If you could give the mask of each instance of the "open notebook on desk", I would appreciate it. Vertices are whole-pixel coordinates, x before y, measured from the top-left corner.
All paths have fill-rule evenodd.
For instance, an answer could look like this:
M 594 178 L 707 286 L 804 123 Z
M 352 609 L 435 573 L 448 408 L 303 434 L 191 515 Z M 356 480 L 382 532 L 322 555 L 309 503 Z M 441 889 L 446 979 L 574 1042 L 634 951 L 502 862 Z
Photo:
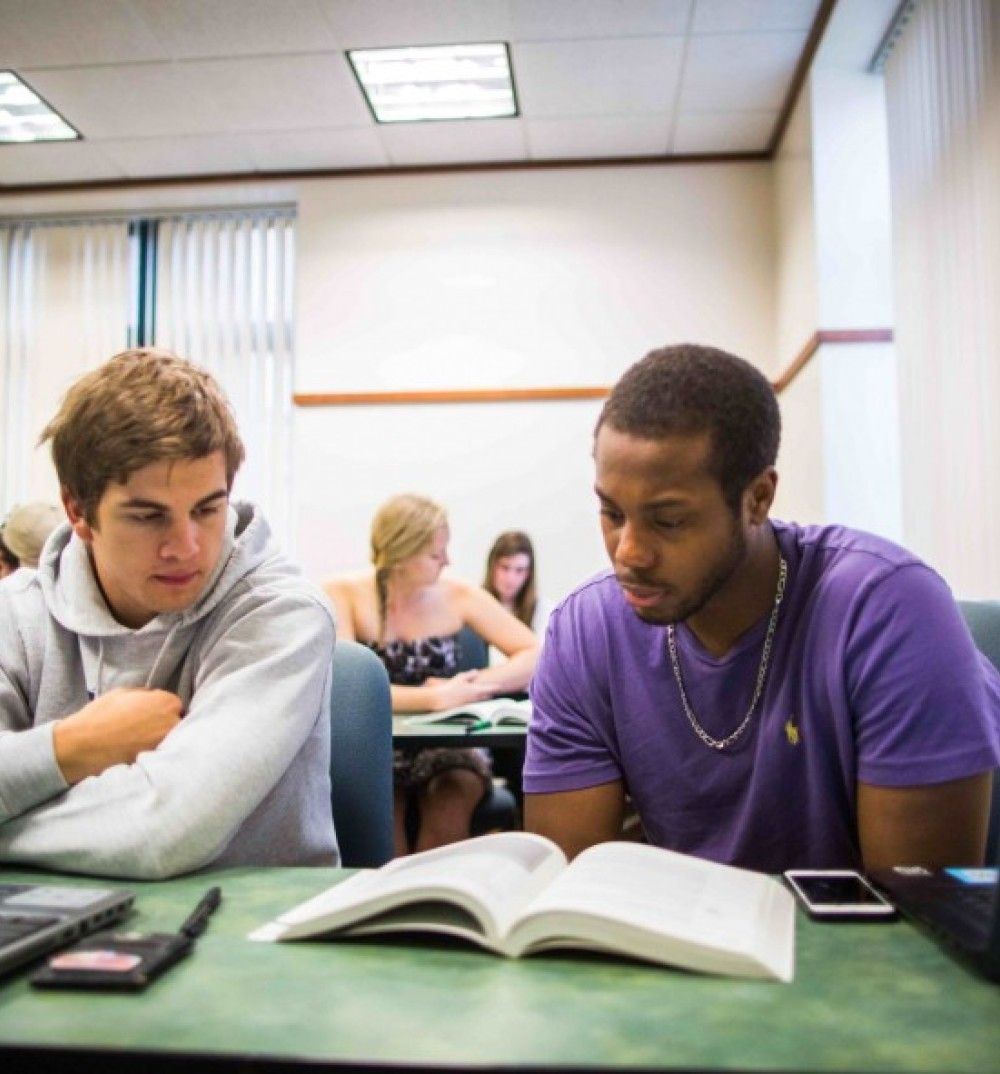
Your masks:
M 485 728 L 498 726 L 527 727 L 530 721 L 532 709 L 530 700 L 516 700 L 506 697 L 499 697 L 478 702 L 473 702 L 443 711 L 413 714 L 401 718 L 405 726 L 448 725 Z

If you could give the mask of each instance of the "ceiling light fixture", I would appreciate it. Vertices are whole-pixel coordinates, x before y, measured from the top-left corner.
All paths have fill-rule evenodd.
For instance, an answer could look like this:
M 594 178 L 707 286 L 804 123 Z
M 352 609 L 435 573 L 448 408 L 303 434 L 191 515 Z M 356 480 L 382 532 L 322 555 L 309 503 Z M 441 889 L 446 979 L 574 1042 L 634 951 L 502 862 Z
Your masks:
M 347 55 L 377 122 L 384 123 L 512 117 L 518 114 L 507 45 L 503 43 L 348 50 Z
M 0 143 L 26 143 L 44 141 L 77 140 L 82 136 L 43 101 L 33 90 L 11 71 L 0 71 Z

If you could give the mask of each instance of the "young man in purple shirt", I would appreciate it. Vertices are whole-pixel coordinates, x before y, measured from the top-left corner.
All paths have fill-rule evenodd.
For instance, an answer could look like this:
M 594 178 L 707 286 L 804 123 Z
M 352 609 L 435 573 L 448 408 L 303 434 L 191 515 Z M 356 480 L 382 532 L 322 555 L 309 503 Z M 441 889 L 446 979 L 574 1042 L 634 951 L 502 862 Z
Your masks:
M 553 614 L 532 689 L 534 711 L 524 772 L 526 828 L 552 837 L 570 854 L 619 835 L 628 794 L 651 844 L 770 872 L 795 867 L 881 867 L 900 863 L 971 864 L 982 861 L 993 769 L 1000 763 L 1000 676 L 976 650 L 944 580 L 910 553 L 878 537 L 840 527 L 802 527 L 770 520 L 780 428 L 777 402 L 768 381 L 751 365 L 716 349 L 687 345 L 654 351 L 624 374 L 604 406 L 595 435 L 596 484 L 603 535 L 613 569 L 581 585 Z

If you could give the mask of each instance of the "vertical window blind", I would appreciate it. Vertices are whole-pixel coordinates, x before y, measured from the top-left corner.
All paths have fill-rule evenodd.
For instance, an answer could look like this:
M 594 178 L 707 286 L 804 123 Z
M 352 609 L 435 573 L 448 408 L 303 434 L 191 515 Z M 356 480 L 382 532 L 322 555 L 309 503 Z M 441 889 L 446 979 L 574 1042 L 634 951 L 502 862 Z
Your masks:
M 71 380 L 124 347 L 132 306 L 129 287 L 129 239 L 125 221 L 97 220 L 87 221 L 0 223 L 0 380 L 3 396 L 0 406 L 3 424 L 0 494 L 4 511 L 20 500 L 55 496 L 44 476 L 45 462 L 34 449 L 38 436 Z
M 27 226 L 9 225 L 0 229 L 0 372 L 0 411 L 3 415 L 3 433 L 0 445 L 0 496 L 4 513 L 23 496 L 26 484 L 25 442 L 26 438 L 25 422 L 27 379 L 27 356 L 30 349 L 31 312 L 33 304 L 34 273 L 32 231 Z
M 1000 484 L 994 475 L 1000 454 L 1000 272 L 1000 84 L 1000 6 L 991 0 L 922 0 L 913 7 L 885 65 L 893 228 L 894 298 L 899 369 L 904 481 L 904 516 L 908 543 L 944 573 L 963 596 L 1000 596 Z
M 287 548 L 291 545 L 292 455 L 294 212 L 279 208 L 98 219 L 0 222 L 0 415 L 3 425 L 0 465 L 0 510 L 6 512 L 17 500 L 54 496 L 47 462 L 34 451 L 34 443 L 68 385 L 81 373 L 128 346 L 150 344 L 169 349 L 213 371 L 232 402 L 247 449 L 247 460 L 237 479 L 235 495 L 261 504 L 278 540 Z
M 236 495 L 262 505 L 277 539 L 288 550 L 294 540 L 291 522 L 293 473 L 291 456 L 294 332 L 293 315 L 294 218 L 291 210 L 263 210 L 251 213 L 192 214 L 159 218 L 156 241 L 154 342 L 209 369 L 223 385 L 233 405 L 247 450 L 247 459 L 237 479 Z

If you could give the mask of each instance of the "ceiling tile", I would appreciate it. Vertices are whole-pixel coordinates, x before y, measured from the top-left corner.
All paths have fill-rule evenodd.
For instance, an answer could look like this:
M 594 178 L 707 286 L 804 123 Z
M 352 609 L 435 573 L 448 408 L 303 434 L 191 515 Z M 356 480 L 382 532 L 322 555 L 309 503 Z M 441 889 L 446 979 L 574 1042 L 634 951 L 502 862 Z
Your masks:
M 247 141 L 254 158 L 255 167 L 261 171 L 284 171 L 322 169 L 379 167 L 389 165 L 389 158 L 376 130 L 370 127 L 360 128 L 271 132 L 239 136 Z
M 821 0 L 274 0 L 0 0 L 0 67 L 13 67 L 85 137 L 76 145 L 0 148 L 0 182 L 31 182 L 36 162 L 40 182 L 133 175 L 342 169 L 418 164 L 643 156 L 759 150 L 766 144 Z M 509 40 L 521 115 L 514 120 L 376 126 L 343 54 L 344 48 Z
M 742 32 L 779 30 L 809 30 L 820 6 L 820 0 L 695 0 L 692 34 Z
M 677 37 L 650 37 L 523 44 L 514 46 L 512 60 L 516 85 L 523 113 L 532 117 L 656 113 L 672 110 L 677 89 L 684 39 Z
M 679 114 L 671 151 L 675 154 L 689 154 L 743 152 L 761 152 L 766 148 L 778 116 L 776 111 L 747 111 L 743 112 L 711 112 L 683 113 Z
M 160 43 L 164 57 L 183 58 L 318 51 L 337 48 L 337 43 L 327 21 L 314 0 L 233 0 L 133 0 L 133 6 Z
M 514 119 L 490 120 L 383 125 L 379 129 L 379 134 L 393 164 L 402 165 L 523 160 L 527 157 L 522 121 Z
M 102 149 L 119 164 L 125 174 L 131 178 L 194 174 L 234 174 L 254 170 L 253 156 L 249 149 L 236 138 L 214 134 L 208 136 L 129 139 L 97 143 Z
M 82 57 L 84 63 L 104 63 L 154 59 L 160 56 L 157 39 L 127 0 L 33 0 L 0 0 L 0 67 L 24 68 L 55 65 L 80 65 Z
M 166 63 L 28 70 L 25 78 L 44 98 L 87 138 L 135 137 L 191 133 L 220 129 L 211 99 L 200 98 L 177 65 Z
M 805 42 L 806 34 L 802 32 L 775 32 L 694 37 L 689 42 L 679 100 L 679 109 L 685 111 L 773 110 L 781 107 Z
M 342 48 L 357 48 L 498 41 L 505 41 L 510 39 L 509 0 L 412 0 L 376 3 L 371 0 L 316 0 Z
M 105 154 L 97 144 L 84 142 L 0 146 L 0 184 L 9 185 L 54 182 L 67 182 L 121 178 L 124 174 L 121 168 Z
M 686 30 L 692 0 L 588 0 L 581 2 L 577 0 L 510 0 L 514 41 L 564 39 L 595 37 L 622 37 L 638 35 L 682 35 Z
M 659 116 L 625 117 L 591 117 L 554 120 L 525 120 L 530 159 L 536 160 L 641 156 L 658 156 L 666 153 L 671 118 L 664 114 Z
M 213 129 L 224 131 L 257 131 L 370 125 L 372 121 L 360 89 L 343 54 L 335 52 L 222 60 L 189 61 L 178 65 L 199 99 L 209 102 L 221 125 Z M 215 122 L 215 115 L 209 115 L 209 121 Z

